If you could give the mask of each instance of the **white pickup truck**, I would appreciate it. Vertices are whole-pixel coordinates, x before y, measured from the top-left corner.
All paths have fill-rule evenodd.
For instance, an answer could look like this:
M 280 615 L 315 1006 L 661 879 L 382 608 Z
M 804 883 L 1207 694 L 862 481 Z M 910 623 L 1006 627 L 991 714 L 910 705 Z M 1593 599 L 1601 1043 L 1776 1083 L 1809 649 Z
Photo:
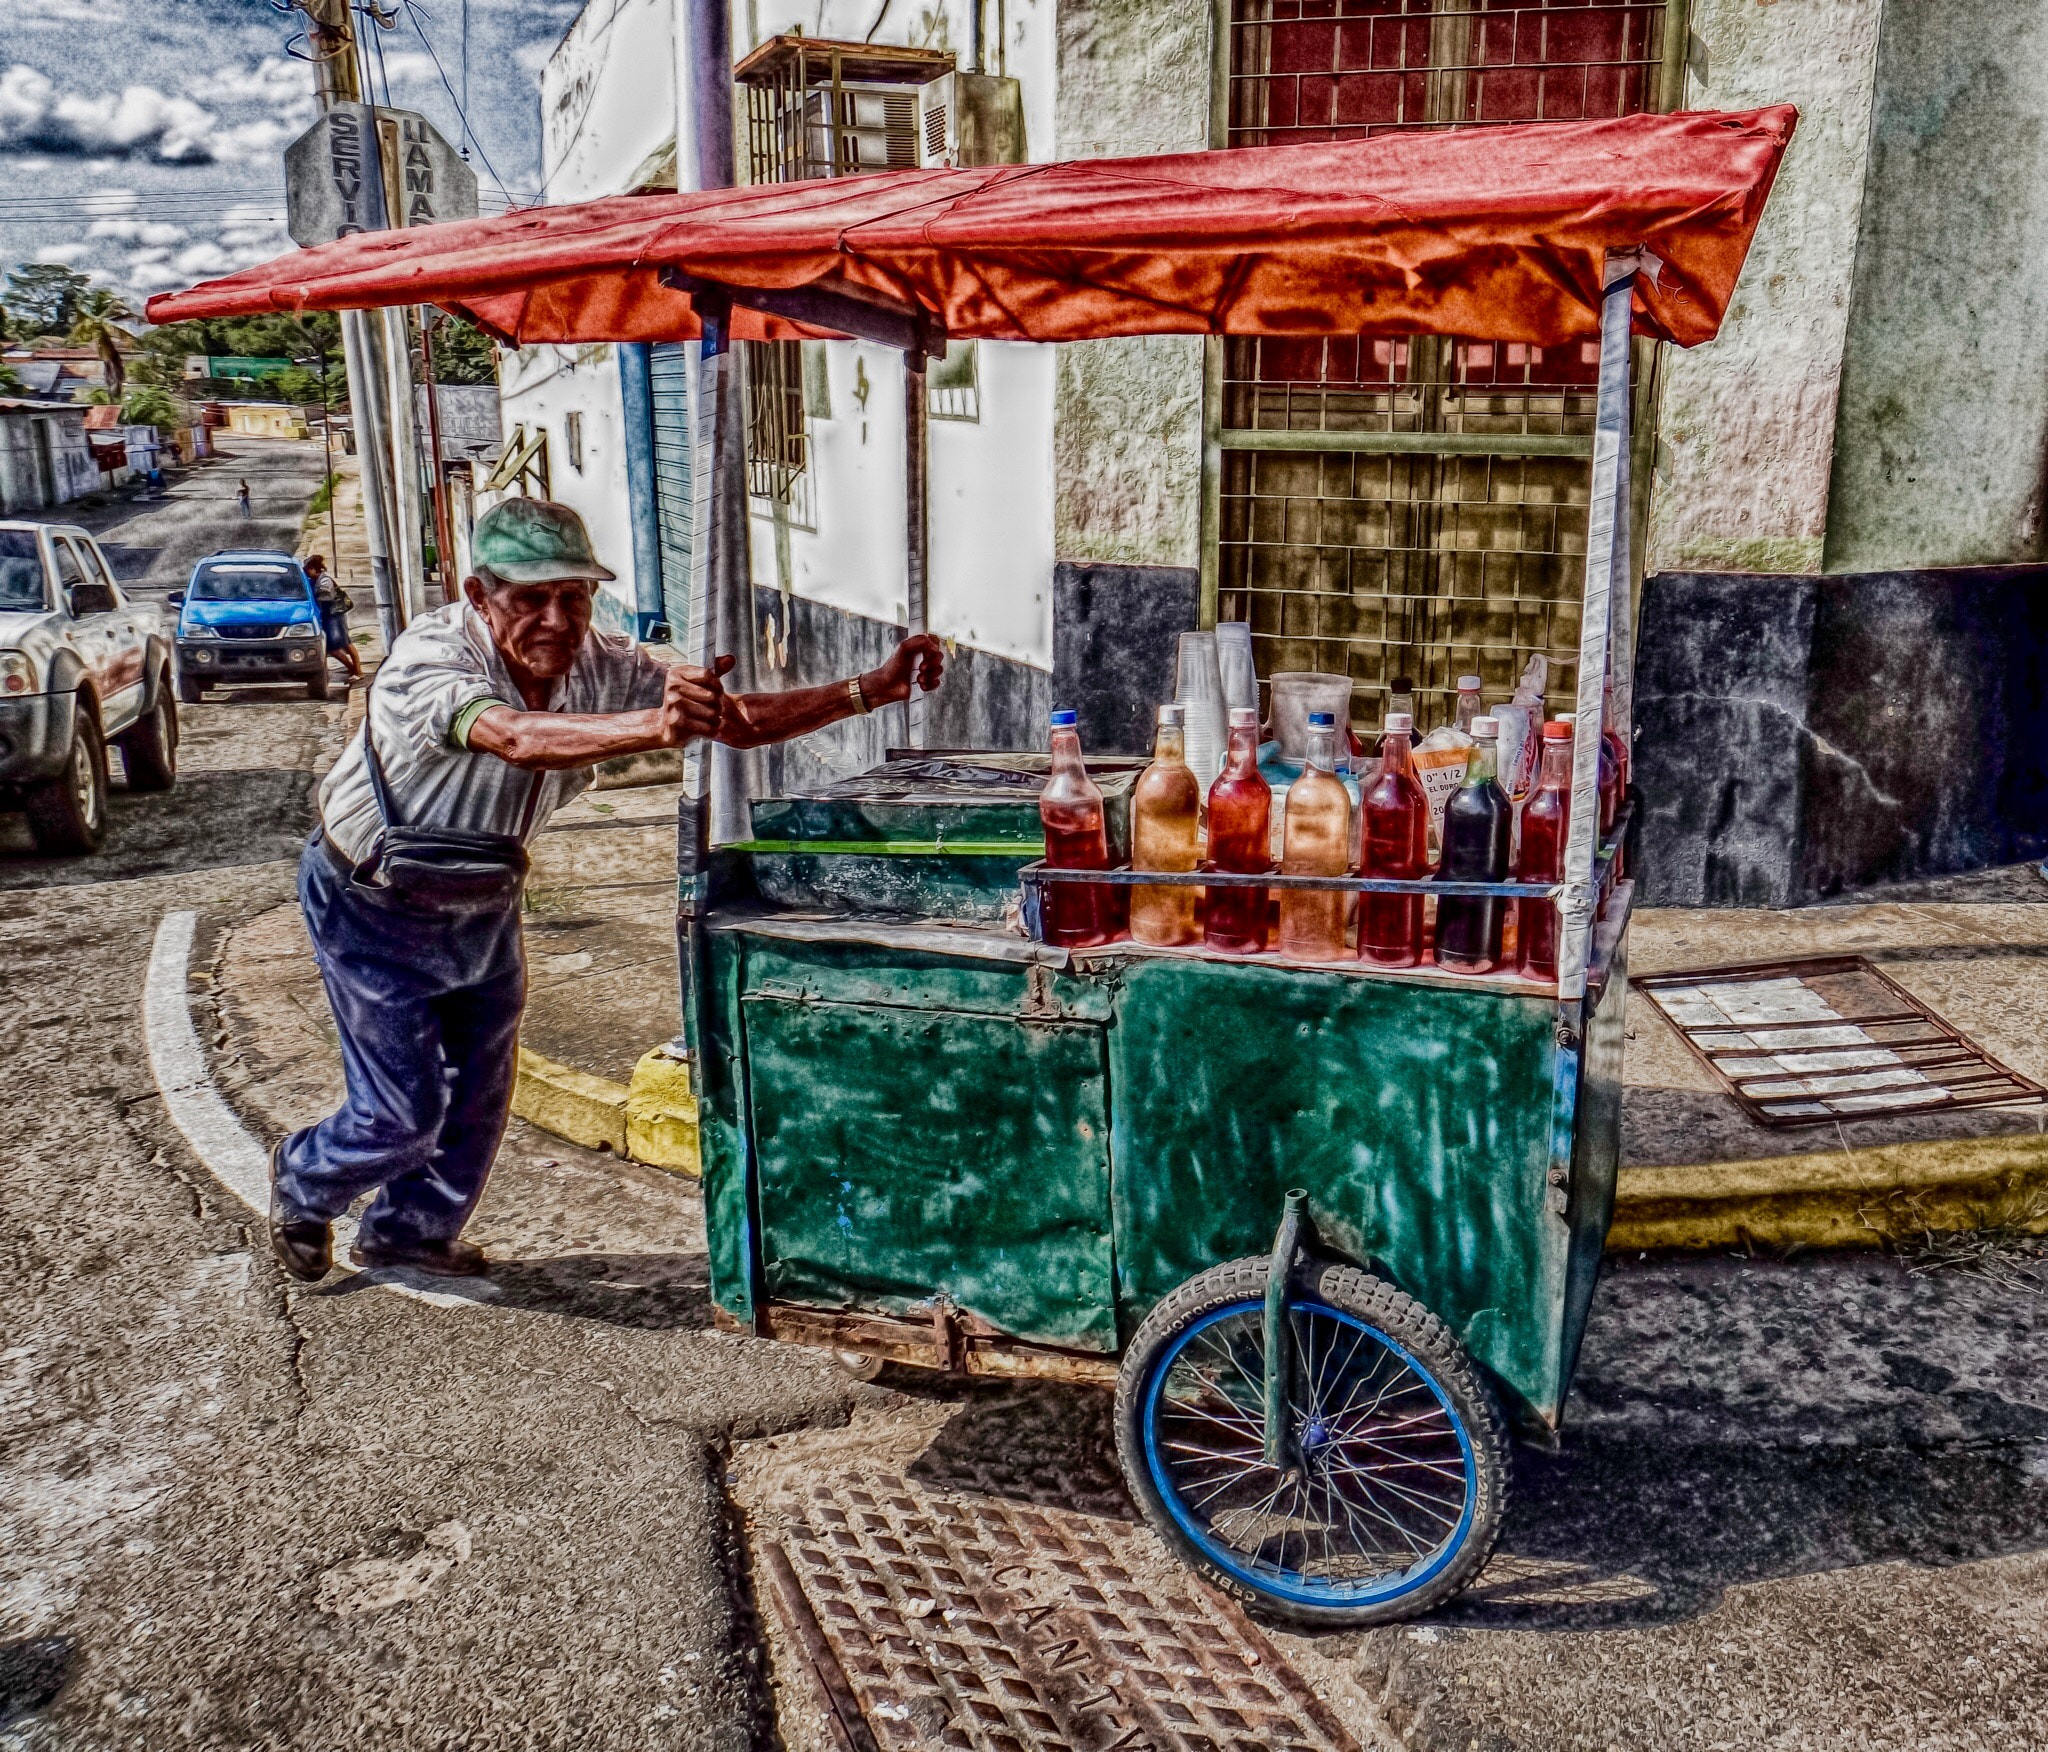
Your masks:
M 97 850 L 107 825 L 108 745 L 119 746 L 130 789 L 162 792 L 174 784 L 178 733 L 171 647 L 158 607 L 124 596 L 94 539 L 81 528 L 0 520 L 0 809 L 26 810 L 35 843 L 44 853 L 82 853 Z

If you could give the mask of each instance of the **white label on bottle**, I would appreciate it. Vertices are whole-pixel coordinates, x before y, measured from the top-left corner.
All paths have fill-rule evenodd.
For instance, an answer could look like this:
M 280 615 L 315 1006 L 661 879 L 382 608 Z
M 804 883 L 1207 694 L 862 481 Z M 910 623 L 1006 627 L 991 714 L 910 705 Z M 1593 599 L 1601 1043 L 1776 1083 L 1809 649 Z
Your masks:
M 1466 746 L 1416 749 L 1413 756 L 1414 767 L 1430 807 L 1432 844 L 1440 841 L 1442 824 L 1448 801 L 1464 782 L 1472 748 Z

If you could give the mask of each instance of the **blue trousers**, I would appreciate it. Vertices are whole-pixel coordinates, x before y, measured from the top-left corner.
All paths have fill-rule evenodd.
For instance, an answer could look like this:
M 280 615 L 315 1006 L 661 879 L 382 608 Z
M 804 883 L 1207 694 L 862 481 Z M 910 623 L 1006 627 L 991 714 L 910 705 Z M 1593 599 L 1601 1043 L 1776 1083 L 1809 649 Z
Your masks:
M 284 1142 L 277 1188 L 290 1212 L 323 1221 L 341 1216 L 362 1193 L 380 1188 L 359 1225 L 363 1238 L 401 1246 L 454 1240 L 480 1197 L 509 1116 L 516 1070 L 517 1032 L 526 989 L 519 908 L 443 913 L 413 909 L 377 887 L 352 881 L 331 863 L 317 831 L 300 859 L 300 901 L 339 1035 L 348 1091 L 340 1110 Z

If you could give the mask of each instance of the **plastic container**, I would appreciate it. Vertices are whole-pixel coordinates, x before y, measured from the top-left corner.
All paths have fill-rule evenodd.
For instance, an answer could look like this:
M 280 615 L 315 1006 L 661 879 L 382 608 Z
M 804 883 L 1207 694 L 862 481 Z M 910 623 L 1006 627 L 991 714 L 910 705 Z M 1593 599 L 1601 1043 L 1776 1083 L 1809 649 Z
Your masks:
M 1179 636 L 1175 701 L 1186 707 L 1185 756 L 1206 795 L 1221 770 L 1227 731 L 1227 722 L 1216 635 L 1212 632 L 1187 632 Z
M 1349 677 L 1323 672 L 1279 672 L 1271 677 L 1271 706 L 1267 727 L 1267 736 L 1278 744 L 1281 758 L 1298 765 L 1307 759 L 1310 714 L 1329 713 L 1340 732 L 1348 725 L 1352 688 Z

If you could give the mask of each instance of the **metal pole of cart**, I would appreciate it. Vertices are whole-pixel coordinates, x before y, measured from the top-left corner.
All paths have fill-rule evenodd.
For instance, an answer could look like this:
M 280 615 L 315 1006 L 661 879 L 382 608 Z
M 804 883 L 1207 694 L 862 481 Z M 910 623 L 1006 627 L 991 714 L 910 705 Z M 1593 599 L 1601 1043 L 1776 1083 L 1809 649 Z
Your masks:
M 912 635 L 928 631 L 929 552 L 927 363 L 925 349 L 920 345 L 904 352 L 906 519 L 906 628 Z M 914 685 L 904 703 L 904 745 L 912 749 L 925 747 L 927 699 Z
M 1563 868 L 1557 991 L 1561 1005 L 1580 1005 L 1585 995 L 1595 917 L 1603 695 L 1610 645 L 1626 637 L 1631 547 L 1629 522 L 1630 372 L 1632 300 L 1636 281 L 1645 264 L 1640 251 L 1612 251 L 1606 258 L 1602 303 L 1600 356 L 1577 681 L 1577 704 L 1569 828 Z M 1620 674 L 1626 655 L 1617 659 L 1617 696 Z

